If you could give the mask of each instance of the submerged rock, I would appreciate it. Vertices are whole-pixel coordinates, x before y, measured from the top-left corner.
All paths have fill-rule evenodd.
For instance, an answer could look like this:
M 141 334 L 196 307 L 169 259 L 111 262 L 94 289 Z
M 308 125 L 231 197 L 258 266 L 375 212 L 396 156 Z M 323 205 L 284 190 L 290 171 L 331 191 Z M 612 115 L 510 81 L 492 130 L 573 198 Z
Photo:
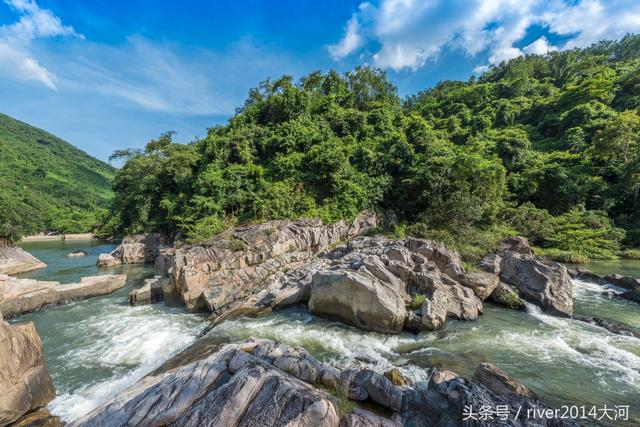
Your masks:
M 29 279 L 20 279 L 0 274 L 0 309 L 7 318 L 38 310 L 46 306 L 62 304 L 77 300 L 109 294 L 125 286 L 126 275 L 110 275 L 83 277 L 79 283 L 66 284 L 50 281 L 40 281 Z
M 100 254 L 97 263 L 98 266 L 112 266 L 122 264 L 153 263 L 161 250 L 170 246 L 167 239 L 164 235 L 157 233 L 150 233 L 148 234 L 139 234 L 127 236 L 123 239 L 122 243 L 113 251 L 109 254 Z
M 24 324 L 10 325 L 2 320 L 2 314 L 0 314 L 0 425 L 6 425 L 17 420 L 30 411 L 46 405 L 55 395 L 55 390 L 51 379 L 46 369 L 40 339 L 33 324 L 29 322 Z M 22 425 L 34 425 L 32 424 L 25 424 L 23 418 Z
M 541 306 L 543 310 L 555 315 L 566 317 L 570 317 L 573 313 L 572 286 L 571 279 L 565 267 L 560 263 L 540 261 L 530 256 L 514 252 L 507 252 L 502 258 L 500 265 L 500 279 L 505 282 L 518 288 L 521 296 L 527 300 Z
M 29 253 L 23 250 L 22 248 L 8 244 L 7 242 L 0 238 L 0 274 L 5 274 L 12 275 L 34 270 L 38 269 L 45 268 L 47 265 Z
M 578 315 L 574 315 L 573 319 L 592 324 L 598 326 L 618 335 L 629 336 L 640 338 L 640 331 L 634 329 L 622 323 L 613 320 L 600 317 L 592 316 Z

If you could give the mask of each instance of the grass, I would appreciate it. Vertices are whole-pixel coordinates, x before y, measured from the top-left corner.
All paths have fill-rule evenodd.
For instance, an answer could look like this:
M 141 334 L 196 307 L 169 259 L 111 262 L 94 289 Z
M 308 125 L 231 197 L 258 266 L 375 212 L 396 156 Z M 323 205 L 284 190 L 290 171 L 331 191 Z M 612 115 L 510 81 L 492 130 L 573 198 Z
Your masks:
M 352 401 L 348 397 L 346 392 L 339 386 L 334 388 L 330 392 L 333 397 L 336 404 L 336 408 L 339 416 L 341 418 L 352 411 L 357 405 Z
M 411 308 L 415 310 L 421 307 L 425 300 L 425 296 L 422 294 L 414 294 L 412 298 L 411 304 Z
M 591 260 L 590 258 L 584 255 L 575 252 L 562 250 L 553 248 L 535 248 L 535 252 L 540 255 L 551 260 L 564 263 L 583 264 L 588 264 Z
M 625 259 L 627 259 L 640 260 L 640 249 L 626 249 L 621 252 L 620 256 Z

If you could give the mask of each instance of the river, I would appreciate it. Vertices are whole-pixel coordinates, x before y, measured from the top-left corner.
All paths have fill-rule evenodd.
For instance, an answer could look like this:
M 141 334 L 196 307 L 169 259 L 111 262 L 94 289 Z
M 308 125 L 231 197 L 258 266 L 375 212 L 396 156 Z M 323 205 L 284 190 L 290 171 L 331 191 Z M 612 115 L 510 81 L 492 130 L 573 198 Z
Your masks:
M 469 377 L 481 361 L 491 361 L 527 385 L 550 406 L 581 405 L 612 408 L 616 405 L 629 405 L 629 422 L 602 420 L 597 425 L 640 425 L 640 339 L 612 334 L 601 328 L 578 321 L 547 316 L 529 304 L 527 312 L 513 311 L 485 302 L 484 315 L 476 322 L 449 321 L 442 330 L 435 333 L 388 335 L 364 332 L 339 323 L 320 319 L 301 309 L 286 310 L 264 317 L 231 321 L 217 327 L 210 333 L 235 341 L 254 336 L 270 338 L 303 347 L 319 358 L 344 365 L 357 361 L 367 361 L 381 372 L 394 365 L 415 382 L 427 381 L 430 366 L 449 369 Z M 162 304 L 140 307 L 127 306 L 127 293 L 153 273 L 149 266 L 126 266 L 98 270 L 95 266 L 98 253 L 111 251 L 114 245 L 97 242 L 61 242 L 33 242 L 22 244 L 23 248 L 49 264 L 48 268 L 21 275 L 25 277 L 70 282 L 87 275 L 124 272 L 128 274 L 127 287 L 111 295 L 54 308 L 20 317 L 14 321 L 32 320 L 41 336 L 48 368 L 59 394 L 48 408 L 67 421 L 80 416 L 119 392 L 193 341 L 205 324 L 200 317 Z M 574 280 L 575 314 L 599 315 L 623 322 L 640 330 L 640 305 L 606 295 L 601 286 Z M 595 262 L 588 267 L 600 273 L 619 273 L 640 276 L 640 261 Z M 88 257 L 68 258 L 67 253 L 79 249 L 88 250 Z

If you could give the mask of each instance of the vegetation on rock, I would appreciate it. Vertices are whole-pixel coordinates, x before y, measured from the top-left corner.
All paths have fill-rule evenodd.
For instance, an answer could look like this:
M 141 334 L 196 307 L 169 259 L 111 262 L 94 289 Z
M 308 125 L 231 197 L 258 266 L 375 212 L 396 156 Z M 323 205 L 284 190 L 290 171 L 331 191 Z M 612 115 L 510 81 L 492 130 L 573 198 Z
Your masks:
M 128 160 L 115 177 L 112 217 L 103 232 L 181 231 L 192 241 L 203 240 L 235 223 L 316 215 L 329 222 L 351 218 L 366 208 L 390 213 L 386 226 L 390 232 L 437 238 L 460 248 L 468 256 L 478 255 L 507 234 L 522 234 L 538 247 L 575 257 L 614 257 L 622 247 L 640 246 L 640 79 L 640 36 L 628 36 L 617 42 L 601 42 L 589 48 L 516 58 L 467 81 L 446 81 L 402 101 L 382 70 L 360 67 L 343 75 L 333 72 L 311 74 L 296 82 L 289 76 L 263 82 L 249 93 L 248 99 L 226 125 L 212 127 L 205 138 L 183 145 L 173 143 L 169 132 L 139 151 L 129 150 L 115 154 Z

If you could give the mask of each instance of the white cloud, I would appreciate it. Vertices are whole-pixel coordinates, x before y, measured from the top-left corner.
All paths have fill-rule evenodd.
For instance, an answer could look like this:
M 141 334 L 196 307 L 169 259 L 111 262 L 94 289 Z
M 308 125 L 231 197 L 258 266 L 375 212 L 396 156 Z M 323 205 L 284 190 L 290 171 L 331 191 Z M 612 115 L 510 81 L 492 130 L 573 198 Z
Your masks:
M 423 0 L 380 0 L 378 4 L 363 3 L 348 23 L 344 38 L 331 47 L 334 60 L 376 47 L 371 56 L 377 66 L 398 70 L 406 68 L 414 70 L 424 65 L 427 61 L 436 59 L 444 49 L 459 49 L 469 55 L 476 55 L 481 52 L 487 52 L 489 65 L 494 65 L 523 54 L 542 54 L 554 50 L 586 46 L 603 39 L 617 39 L 628 33 L 640 32 L 640 0 L 607 1 L 603 0 Z M 560 46 L 553 46 L 544 35 L 524 48 L 519 47 L 533 25 L 545 28 L 550 33 L 568 37 L 568 41 Z M 476 70 L 484 69 L 481 64 Z
M 79 36 L 71 26 L 64 26 L 58 17 L 48 10 L 40 8 L 34 0 L 4 0 L 19 16 L 19 20 L 11 24 L 0 26 L 0 74 L 21 80 L 28 80 L 40 82 L 49 88 L 55 90 L 57 89 L 57 79 L 55 75 L 41 64 L 34 56 L 31 50 L 31 44 L 34 39 L 61 36 Z
M 522 50 L 524 54 L 530 54 L 543 55 L 549 52 L 558 50 L 557 47 L 550 44 L 546 37 L 542 36 L 536 40 L 532 43 L 523 48 Z

